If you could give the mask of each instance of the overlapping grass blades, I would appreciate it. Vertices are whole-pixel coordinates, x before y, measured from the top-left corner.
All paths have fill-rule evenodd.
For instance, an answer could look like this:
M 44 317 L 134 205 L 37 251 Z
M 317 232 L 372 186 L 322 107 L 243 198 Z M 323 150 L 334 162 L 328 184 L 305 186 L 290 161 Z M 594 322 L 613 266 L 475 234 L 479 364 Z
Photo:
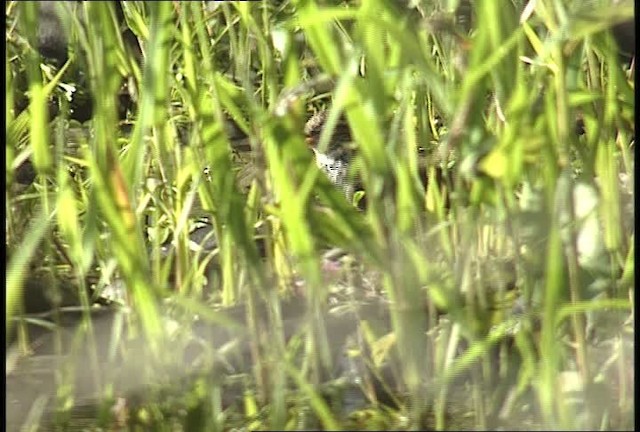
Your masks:
M 12 327 L 29 262 L 41 258 L 53 269 L 55 242 L 63 241 L 72 274 L 83 283 L 99 262 L 102 278 L 113 267 L 123 281 L 137 320 L 127 324 L 142 331 L 158 361 L 181 355 L 164 349 L 171 341 L 164 314 L 167 308 L 181 318 L 189 312 L 216 326 L 225 326 L 202 296 L 201 279 L 208 277 L 215 302 L 228 306 L 245 303 L 254 385 L 244 386 L 245 422 L 256 428 L 282 429 L 302 417 L 306 402 L 325 429 L 347 428 L 351 424 L 332 409 L 317 389 L 326 371 L 333 368 L 323 311 L 332 292 L 320 258 L 326 247 L 341 247 L 361 264 L 349 277 L 372 284 L 391 305 L 393 339 L 399 355 L 398 387 L 407 395 L 394 416 L 374 405 L 389 426 L 419 428 L 426 423 L 439 429 L 452 428 L 446 413 L 454 398 L 456 378 L 468 376 L 475 428 L 494 426 L 505 387 L 540 410 L 542 428 L 574 428 L 606 424 L 608 413 L 585 420 L 574 414 L 558 387 L 559 376 L 574 364 L 587 389 L 600 373 L 590 360 L 585 321 L 591 312 L 618 310 L 631 314 L 634 272 L 633 243 L 620 177 L 633 177 L 633 70 L 624 70 L 609 28 L 633 17 L 632 5 L 595 1 L 589 8 L 578 1 L 473 2 L 474 31 L 467 34 L 450 22 L 454 2 L 424 1 L 405 4 L 382 0 L 351 2 L 292 1 L 282 2 L 122 2 L 126 23 L 141 43 L 144 61 L 139 65 L 123 40 L 112 3 L 84 1 L 72 22 L 71 60 L 58 75 L 45 73 L 36 50 L 11 48 L 17 57 L 7 57 L 7 103 L 13 105 L 14 76 L 24 66 L 28 82 L 29 110 L 19 114 L 7 109 L 7 171 L 17 168 L 16 157 L 32 159 L 38 177 L 29 194 L 7 188 L 7 326 Z M 344 113 L 359 151 L 355 163 L 366 192 L 367 210 L 357 211 L 317 168 L 301 134 L 307 115 L 324 103 L 332 109 L 328 129 Z M 65 157 L 65 138 L 56 127 L 68 125 L 63 102 L 62 119 L 49 120 L 47 104 L 67 67 L 83 60 L 95 104 L 90 137 L 77 156 Z M 189 250 L 189 216 L 197 211 L 211 218 L 218 250 L 206 258 L 220 269 L 214 278 Z M 207 429 L 226 427 L 218 386 L 198 387 L 191 417 L 183 423 Z M 282 300 L 298 289 L 304 289 L 308 311 L 299 325 L 304 348 L 285 342 Z M 510 296 L 504 283 L 493 289 L 493 271 L 483 266 L 500 258 L 514 263 L 506 277 L 526 305 L 527 313 L 517 317 L 491 307 Z M 582 248 L 587 216 L 577 217 L 582 182 L 597 188 L 597 244 L 587 259 Z M 237 183 L 238 155 L 226 126 L 227 116 L 235 120 L 253 151 L 254 175 L 247 192 Z M 121 137 L 116 97 L 126 74 L 138 101 L 132 134 Z M 288 92 L 322 72 L 332 78 L 331 103 L 289 98 Z M 21 1 L 19 25 L 31 47 L 36 46 L 37 3 Z M 515 352 L 521 362 L 511 383 L 507 363 L 494 364 L 496 350 Z M 455 164 L 446 159 L 421 170 L 420 153 L 455 153 Z M 28 212 L 27 202 L 39 209 L 25 233 L 17 227 Z M 77 162 L 88 171 L 83 183 L 68 177 L 68 170 Z M 260 328 L 258 308 L 267 304 L 269 328 Z M 169 261 L 159 251 L 169 237 L 174 242 Z M 578 137 L 573 129 L 579 113 L 587 133 Z M 161 409 L 152 403 L 147 415 L 161 423 Z M 620 349 L 621 377 L 628 356 Z M 620 416 L 628 416 L 630 408 L 620 401 Z M 436 183 L 436 170 L 443 170 L 446 181 Z

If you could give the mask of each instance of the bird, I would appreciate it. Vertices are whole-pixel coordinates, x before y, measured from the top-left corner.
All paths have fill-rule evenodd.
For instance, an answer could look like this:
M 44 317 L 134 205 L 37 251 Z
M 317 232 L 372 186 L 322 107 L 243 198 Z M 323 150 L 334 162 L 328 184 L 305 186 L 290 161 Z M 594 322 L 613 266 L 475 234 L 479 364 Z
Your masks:
M 312 151 L 318 168 L 325 173 L 329 180 L 344 193 L 346 197 L 351 203 L 356 192 L 365 190 L 364 185 L 360 176 L 354 168 L 354 162 L 358 152 L 358 148 L 355 142 L 348 122 L 344 114 L 340 115 L 326 147 L 321 149 L 320 137 L 327 124 L 330 110 L 321 110 L 309 118 L 304 127 L 305 140 Z M 455 155 L 449 151 L 444 158 L 439 151 L 429 152 L 421 147 L 418 151 L 418 176 L 421 184 L 422 190 L 426 191 L 429 184 L 429 173 L 431 168 L 435 169 L 434 181 L 444 195 L 445 207 L 448 207 L 447 185 L 453 184 L 452 171 L 443 169 L 444 165 L 455 159 Z M 395 178 L 391 177 L 385 180 L 385 187 L 393 196 L 396 188 Z M 359 210 L 364 210 L 368 207 L 366 194 L 357 201 L 356 206 Z
M 344 115 L 340 116 L 330 138 L 326 149 L 319 148 L 320 138 L 328 119 L 329 111 L 323 110 L 313 115 L 306 123 L 304 128 L 305 140 L 314 155 L 317 166 L 326 174 L 330 181 L 344 192 L 347 198 L 351 199 L 359 182 L 357 177 L 350 171 L 355 153 L 355 149 L 350 128 Z

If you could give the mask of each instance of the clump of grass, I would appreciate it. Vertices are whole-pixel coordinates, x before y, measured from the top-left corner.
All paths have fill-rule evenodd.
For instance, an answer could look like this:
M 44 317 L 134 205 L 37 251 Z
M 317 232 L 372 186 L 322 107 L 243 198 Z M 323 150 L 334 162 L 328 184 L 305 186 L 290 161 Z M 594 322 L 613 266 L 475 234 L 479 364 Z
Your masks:
M 605 362 L 589 340 L 599 317 L 613 311 L 632 315 L 633 232 L 625 227 L 624 185 L 618 179 L 633 175 L 633 71 L 623 69 L 610 28 L 633 17 L 633 8 L 622 1 L 613 8 L 606 2 L 472 2 L 421 1 L 408 4 L 369 0 L 360 2 L 197 2 L 119 3 L 127 26 L 139 41 L 145 61 L 139 63 L 122 34 L 113 3 L 85 2 L 69 18 L 70 61 L 56 74 L 42 65 L 36 49 L 38 5 L 34 2 L 8 3 L 7 100 L 7 326 L 10 330 L 19 314 L 29 263 L 40 261 L 55 273 L 63 266 L 73 274 L 84 313 L 76 338 L 88 342 L 92 373 L 104 400 L 114 400 L 114 387 L 98 353 L 103 340 L 95 328 L 88 281 L 122 280 L 132 313 L 117 324 L 129 328 L 127 339 L 144 341 L 138 351 L 121 341 L 114 323 L 107 365 L 121 354 L 155 391 L 129 410 L 129 425 L 143 429 L 169 424 L 188 430 L 326 427 L 336 429 L 374 423 L 383 428 L 457 427 L 490 428 L 502 425 L 536 428 L 629 427 L 631 390 L 624 385 L 630 366 L 623 319 L 599 337 L 619 343 Z M 363 297 L 356 287 L 375 289 L 391 320 L 386 336 L 367 332 L 368 316 L 357 323 L 362 339 L 354 356 L 380 370 L 387 359 L 394 371 L 397 410 L 374 404 L 350 414 L 340 412 L 320 389 L 337 362 L 327 305 L 338 290 L 347 304 Z M 356 164 L 368 208 L 359 212 L 318 170 L 301 134 L 311 107 L 295 90 L 320 76 L 331 78 L 330 94 L 314 98 L 315 106 L 330 106 L 329 128 L 345 113 L 358 149 Z M 238 376 L 241 397 L 229 405 L 224 399 L 231 390 L 212 372 L 222 348 L 205 346 L 192 363 L 183 363 L 196 339 L 194 323 L 232 332 L 241 321 L 246 368 Z M 69 108 L 63 93 L 71 85 L 66 70 L 80 64 L 94 100 L 94 114 L 75 154 L 69 150 Z M 218 248 L 202 257 L 189 250 L 189 221 L 194 213 L 210 217 Z M 328 247 L 341 247 L 355 263 L 337 283 L 329 281 L 320 257 Z M 125 76 L 137 104 L 128 135 L 118 119 L 117 97 Z M 37 180 L 24 191 L 11 186 L 17 165 L 28 157 L 33 163 Z M 595 411 L 601 401 L 593 396 L 611 375 L 619 381 L 615 402 Z M 240 155 L 225 125 L 230 116 L 246 134 L 251 156 Z M 20 74 L 26 74 L 29 109 L 21 113 L 11 110 Z M 246 189 L 237 181 L 238 160 L 252 159 L 253 174 Z M 305 290 L 293 338 L 288 299 Z M 108 409 L 97 417 L 104 427 L 124 414 Z M 61 114 L 55 121 L 47 117 L 49 97 L 59 102 Z M 59 394 L 60 411 L 69 410 L 74 396 Z M 180 392 L 165 389 L 186 376 L 191 378 Z M 573 130 L 579 113 L 587 132 L 579 137 Z M 419 168 L 424 151 L 429 154 L 428 179 Z M 241 307 L 229 320 L 217 306 Z M 160 252 L 169 237 L 174 245 L 168 256 Z M 68 176 L 80 166 L 86 175 Z M 150 363 L 142 368 L 137 354 Z

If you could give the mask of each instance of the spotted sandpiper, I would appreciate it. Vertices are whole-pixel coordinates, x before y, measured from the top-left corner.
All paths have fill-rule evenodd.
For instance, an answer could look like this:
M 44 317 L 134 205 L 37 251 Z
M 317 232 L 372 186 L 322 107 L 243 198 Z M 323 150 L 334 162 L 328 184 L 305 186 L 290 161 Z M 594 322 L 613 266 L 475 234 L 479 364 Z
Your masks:
M 349 125 L 344 115 L 340 116 L 326 146 L 321 146 L 320 137 L 323 130 L 327 125 L 329 112 L 325 110 L 317 113 L 308 120 L 304 130 L 307 143 L 314 153 L 316 164 L 327 176 L 331 182 L 342 190 L 347 198 L 351 201 L 355 192 L 362 189 L 362 185 L 359 176 L 352 168 L 352 163 L 357 153 Z M 430 164 L 436 167 L 436 181 L 439 185 L 443 180 L 441 171 L 439 167 L 441 161 L 438 154 L 432 155 L 428 158 L 421 150 L 419 160 L 418 172 L 423 187 L 427 187 L 427 175 Z M 366 208 L 366 196 L 358 202 L 358 207 L 362 209 Z M 390 179 L 389 187 L 392 192 L 395 188 L 394 179 Z
M 331 182 L 341 188 L 349 200 L 353 195 L 357 180 L 350 170 L 353 157 L 355 152 L 352 140 L 351 131 L 344 115 L 339 118 L 325 149 L 320 147 L 320 137 L 328 119 L 329 111 L 323 110 L 312 116 L 307 122 L 304 129 L 307 143 L 314 153 L 315 159 L 318 166 L 321 170 L 325 172 Z

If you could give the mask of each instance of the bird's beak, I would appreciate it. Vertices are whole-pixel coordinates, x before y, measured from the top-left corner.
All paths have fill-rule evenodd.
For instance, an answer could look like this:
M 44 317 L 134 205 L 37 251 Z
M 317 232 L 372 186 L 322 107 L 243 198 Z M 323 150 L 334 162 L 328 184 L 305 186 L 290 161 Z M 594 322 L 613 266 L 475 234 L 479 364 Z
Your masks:
M 315 146 L 315 142 L 314 138 L 309 136 L 310 137 L 306 137 L 305 140 L 306 143 L 309 147 L 314 148 Z

